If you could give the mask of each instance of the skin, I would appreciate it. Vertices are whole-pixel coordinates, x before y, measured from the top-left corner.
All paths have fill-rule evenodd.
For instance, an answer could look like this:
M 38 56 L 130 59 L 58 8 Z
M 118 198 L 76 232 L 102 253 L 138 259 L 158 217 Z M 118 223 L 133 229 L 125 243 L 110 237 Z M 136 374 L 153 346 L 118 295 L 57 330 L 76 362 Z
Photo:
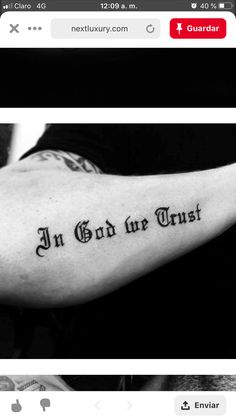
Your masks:
M 40 376 L 18 375 L 11 375 L 9 376 L 0 376 L 0 391 L 69 391 L 73 390 L 64 382 L 60 376 Z
M 36 307 L 50 307 L 65 306 L 83 303 L 109 293 L 128 283 L 200 246 L 222 233 L 235 223 L 236 185 L 235 187 L 236 168 L 234 164 L 225 167 L 199 172 L 169 175 L 143 176 L 115 176 L 105 175 L 92 163 L 70 153 L 49 150 L 37 154 L 1 170 L 0 176 L 1 222 L 0 233 L 1 237 L 0 250 L 0 294 L 1 302 Z M 159 221 L 166 218 L 166 213 L 160 213 L 159 208 L 168 208 L 168 225 L 162 226 Z M 139 227 L 135 232 L 130 228 L 132 222 Z M 185 221 L 180 223 L 178 214 L 184 214 Z M 85 230 L 79 229 L 81 224 Z

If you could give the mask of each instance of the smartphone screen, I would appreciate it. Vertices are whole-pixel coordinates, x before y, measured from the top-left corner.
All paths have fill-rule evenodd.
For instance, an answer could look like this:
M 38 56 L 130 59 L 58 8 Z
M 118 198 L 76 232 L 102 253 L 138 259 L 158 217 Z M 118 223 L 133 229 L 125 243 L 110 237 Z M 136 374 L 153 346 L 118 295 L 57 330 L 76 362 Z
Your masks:
M 0 71 L 1 77 L 0 108 L 0 415 L 5 419 L 18 416 L 24 418 L 48 416 L 52 418 L 109 417 L 141 418 L 145 415 L 164 418 L 194 415 L 232 418 L 235 410 L 236 372 L 236 352 L 234 339 L 235 309 L 236 135 L 236 92 L 234 70 L 236 40 L 235 1 L 164 0 L 124 1 L 71 0 L 25 1 L 21 2 L 2 0 L 0 4 Z

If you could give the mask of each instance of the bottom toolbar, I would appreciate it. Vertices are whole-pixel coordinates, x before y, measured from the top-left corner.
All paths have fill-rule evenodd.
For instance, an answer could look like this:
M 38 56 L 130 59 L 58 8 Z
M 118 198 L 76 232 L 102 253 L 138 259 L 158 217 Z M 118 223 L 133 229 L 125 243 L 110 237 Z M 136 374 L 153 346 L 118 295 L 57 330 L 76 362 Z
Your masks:
M 226 418 L 235 418 L 236 406 L 236 392 L 230 392 L 143 392 L 75 392 L 30 392 L 26 393 L 16 392 L 4 392 L 0 393 L 0 415 L 2 419 L 17 418 L 48 418 L 93 419 L 117 419 L 143 419 L 147 417 L 151 419 L 157 418 L 168 419 L 176 418 L 178 416 L 209 416 L 214 417 L 223 416 Z

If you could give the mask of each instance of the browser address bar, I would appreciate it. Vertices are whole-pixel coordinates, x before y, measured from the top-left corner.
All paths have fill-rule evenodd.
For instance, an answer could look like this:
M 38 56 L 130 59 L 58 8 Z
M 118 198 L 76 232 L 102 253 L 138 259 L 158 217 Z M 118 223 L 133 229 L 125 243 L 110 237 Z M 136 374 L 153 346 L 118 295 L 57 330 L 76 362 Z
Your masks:
M 5 12 L 0 19 L 0 46 L 8 48 L 20 47 L 25 48 L 72 48 L 175 48 L 191 47 L 195 48 L 224 47 L 236 47 L 236 31 L 235 16 L 229 12 L 198 12 L 194 13 L 184 12 L 150 12 L 80 12 L 69 13 L 53 12 Z M 197 29 L 187 32 L 186 24 Z M 210 27 L 217 30 L 209 32 Z M 206 28 L 205 32 L 201 31 L 201 27 Z
M 99 19 L 101 18 L 93 19 L 71 19 L 52 19 L 51 26 L 51 34 L 53 38 L 60 39 L 71 39 L 75 38 L 88 39 L 136 39 L 159 38 L 160 34 L 160 23 L 159 19 Z

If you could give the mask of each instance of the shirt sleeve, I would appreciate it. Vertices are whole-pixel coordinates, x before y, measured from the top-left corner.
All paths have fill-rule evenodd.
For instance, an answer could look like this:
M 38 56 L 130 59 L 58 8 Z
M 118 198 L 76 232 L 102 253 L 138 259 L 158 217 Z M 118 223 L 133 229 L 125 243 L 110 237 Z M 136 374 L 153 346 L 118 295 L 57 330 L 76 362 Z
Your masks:
M 232 124 L 112 124 L 54 124 L 47 129 L 34 147 L 21 157 L 24 158 L 39 151 L 48 150 L 60 150 L 74 153 L 89 160 L 101 169 L 103 173 L 125 175 L 140 175 L 188 172 L 219 167 L 236 161 L 236 127 Z
M 47 129 L 38 141 L 36 145 L 23 155 L 20 159 L 23 159 L 37 152 L 45 150 L 61 150 L 67 152 L 71 152 L 81 156 L 91 161 L 105 173 L 116 174 L 123 174 L 125 162 L 122 158 L 121 145 L 119 141 L 119 135 L 114 134 L 114 130 L 110 124 L 110 126 L 102 124 L 53 124 Z

